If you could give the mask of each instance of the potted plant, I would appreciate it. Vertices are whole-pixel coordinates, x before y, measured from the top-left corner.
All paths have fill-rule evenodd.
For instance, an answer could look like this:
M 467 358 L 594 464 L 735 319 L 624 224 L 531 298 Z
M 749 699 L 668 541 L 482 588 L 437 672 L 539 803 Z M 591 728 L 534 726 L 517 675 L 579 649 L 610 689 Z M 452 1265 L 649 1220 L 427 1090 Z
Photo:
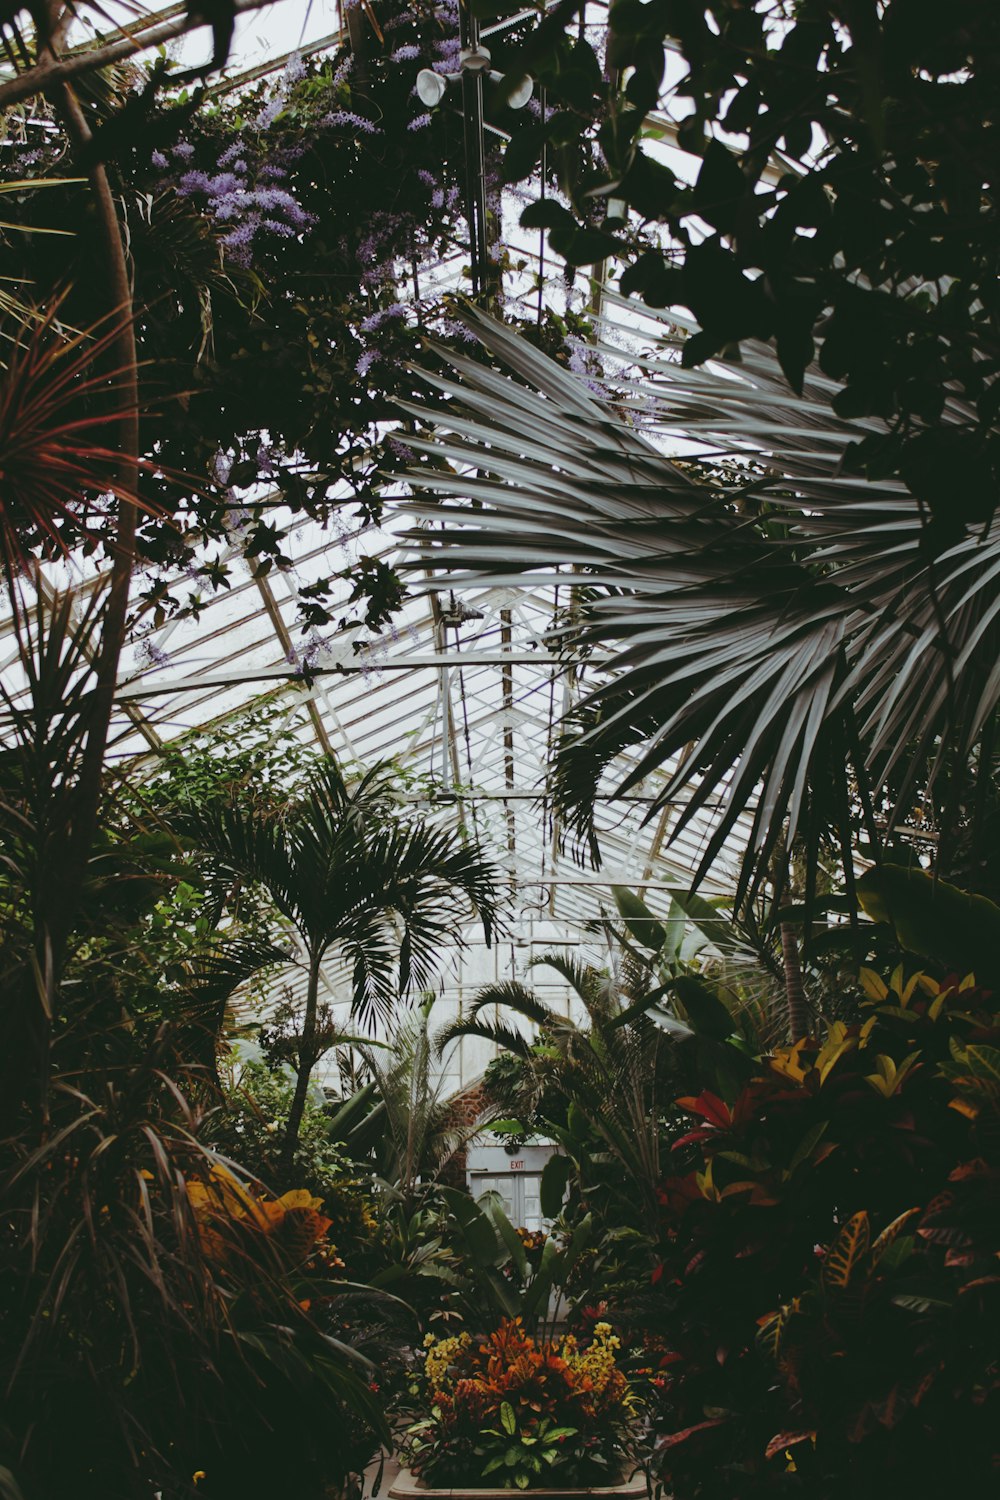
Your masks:
M 596 1323 L 590 1342 L 582 1343 L 569 1333 L 557 1341 L 529 1336 L 518 1319 L 507 1319 L 492 1334 L 477 1339 L 464 1332 L 441 1339 L 428 1334 L 415 1390 L 425 1415 L 409 1428 L 403 1452 L 407 1466 L 389 1491 L 391 1500 L 412 1500 L 412 1496 L 465 1495 L 485 1500 L 517 1488 L 553 1496 L 583 1491 L 633 1497 L 646 1494 L 645 1480 L 629 1481 L 633 1470 L 632 1445 L 638 1426 L 633 1394 L 616 1358 L 620 1343 L 607 1322 Z

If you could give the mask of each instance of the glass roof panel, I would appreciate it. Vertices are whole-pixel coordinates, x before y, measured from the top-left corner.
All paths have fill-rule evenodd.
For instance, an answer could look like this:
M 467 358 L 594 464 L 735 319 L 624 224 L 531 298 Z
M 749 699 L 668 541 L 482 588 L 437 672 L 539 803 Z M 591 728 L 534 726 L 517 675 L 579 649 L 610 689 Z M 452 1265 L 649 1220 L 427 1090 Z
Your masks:
M 488 978 L 524 976 L 526 959 L 548 947 L 579 946 L 599 959 L 602 943 L 587 927 L 611 908 L 610 885 L 641 886 L 654 909 L 664 909 L 669 886 L 687 885 L 713 831 L 711 810 L 698 816 L 674 839 L 671 834 L 678 806 L 650 818 L 653 790 L 665 773 L 636 786 L 624 798 L 605 791 L 598 804 L 597 823 L 604 860 L 600 871 L 579 864 L 565 847 L 545 789 L 546 768 L 558 720 L 584 686 L 603 670 L 598 655 L 577 682 L 551 649 L 546 635 L 566 597 L 566 579 L 525 589 L 475 587 L 456 595 L 430 593 L 416 582 L 394 625 L 375 637 L 363 628 L 303 632 L 296 621 L 300 590 L 321 576 L 348 573 L 364 555 L 394 560 L 410 518 L 390 511 L 381 525 L 360 526 L 335 516 L 325 527 L 311 521 L 293 527 L 285 545 L 291 566 L 256 579 L 241 552 L 238 513 L 221 554 L 231 569 L 230 586 L 205 598 L 199 612 L 156 624 L 140 610 L 121 662 L 110 757 L 139 776 L 150 773 L 163 745 L 243 711 L 266 694 L 280 712 L 275 728 L 355 766 L 393 758 L 408 775 L 406 796 L 435 816 L 456 821 L 481 837 L 511 879 L 510 935 L 489 954 L 477 940 L 464 952 L 441 954 L 442 1020 Z M 235 70 L 253 70 L 340 33 L 340 7 L 332 0 L 313 0 L 307 5 L 276 4 L 240 18 L 234 55 Z M 512 194 L 504 219 L 510 250 L 526 269 L 505 288 L 514 303 L 538 296 L 532 282 L 539 267 L 539 237 L 516 228 L 520 209 Z M 48 564 L 38 574 L 45 589 L 73 587 L 84 594 L 96 584 L 92 563 Z M 732 889 L 738 836 L 702 886 L 704 893 L 724 895 Z M 9 690 L 20 685 L 6 604 L 0 616 L 0 659 Z M 456 253 L 438 264 L 424 290 L 458 286 L 464 257 Z M 481 1044 L 467 1041 L 451 1067 L 457 1081 L 482 1071 Z M 350 983 L 334 961 L 325 975 L 329 995 L 346 1017 Z M 548 260 L 545 295 L 568 296 L 560 267 Z M 183 42 L 184 57 L 203 50 L 203 34 Z M 342 579 L 333 607 L 346 606 L 351 584 Z M 587 24 L 599 28 L 603 6 L 588 6 Z M 288 526 L 292 517 L 278 508 L 274 524 Z M 663 150 L 675 154 L 667 120 Z M 302 982 L 293 974 L 287 984 L 294 994 Z

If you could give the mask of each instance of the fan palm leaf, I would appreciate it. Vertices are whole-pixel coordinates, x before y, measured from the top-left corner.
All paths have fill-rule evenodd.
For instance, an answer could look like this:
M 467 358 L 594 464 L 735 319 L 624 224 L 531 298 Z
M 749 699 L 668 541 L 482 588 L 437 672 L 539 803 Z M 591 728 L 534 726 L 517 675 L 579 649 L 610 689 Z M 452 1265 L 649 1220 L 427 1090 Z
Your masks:
M 909 811 L 918 785 L 943 777 L 947 764 L 964 766 L 1000 699 L 1000 521 L 943 540 L 901 480 L 871 479 L 848 472 L 852 447 L 881 431 L 879 422 L 841 420 L 830 407 L 836 385 L 811 370 L 801 400 L 790 396 L 771 348 L 750 344 L 738 368 L 685 370 L 667 320 L 653 349 L 617 380 L 615 403 L 602 402 L 574 375 L 487 316 L 469 313 L 475 331 L 504 372 L 460 354 L 441 354 L 448 373 L 426 376 L 442 397 L 432 436 L 412 442 L 435 460 L 409 475 L 414 490 L 433 492 L 433 500 L 411 502 L 414 514 L 437 523 L 419 536 L 419 563 L 449 587 L 490 584 L 533 586 L 576 577 L 590 590 L 575 648 L 606 645 L 608 672 L 564 723 L 554 765 L 554 794 L 570 829 L 598 855 L 593 820 L 594 794 L 610 770 L 618 793 L 663 770 L 649 816 L 686 793 L 671 836 L 723 801 L 694 880 L 698 882 L 749 815 L 751 833 L 739 880 L 741 897 L 765 876 L 776 848 L 816 821 L 818 807 L 839 824 L 858 781 L 872 803 L 890 796 L 890 827 Z M 678 435 L 696 441 L 717 467 L 669 459 L 661 449 Z M 626 749 L 633 754 L 626 771 L 614 773 L 614 762 Z M 947 400 L 944 415 L 964 416 Z

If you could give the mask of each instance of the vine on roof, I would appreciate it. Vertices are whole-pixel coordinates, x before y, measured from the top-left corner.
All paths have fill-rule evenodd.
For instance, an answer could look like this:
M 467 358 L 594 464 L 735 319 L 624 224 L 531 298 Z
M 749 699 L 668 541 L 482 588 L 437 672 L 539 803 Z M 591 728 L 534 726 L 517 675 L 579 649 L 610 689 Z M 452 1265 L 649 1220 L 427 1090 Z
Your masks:
M 144 476 L 147 493 L 165 512 L 141 521 L 141 609 L 158 624 L 184 610 L 196 614 L 213 593 L 230 587 L 243 562 L 257 575 L 291 566 L 289 535 L 308 518 L 343 538 L 380 519 L 379 475 L 400 473 L 414 462 L 397 402 L 418 389 L 410 368 L 428 336 L 445 343 L 468 336 L 455 318 L 445 286 L 460 285 L 469 242 L 461 190 L 464 172 L 462 116 L 451 106 L 428 113 L 414 94 L 418 69 L 454 72 L 459 48 L 457 0 L 378 0 L 355 14 L 354 42 L 325 57 L 293 57 L 279 75 L 213 100 L 172 85 L 169 63 L 100 76 L 84 101 L 124 205 L 134 272 L 143 376 L 143 446 L 159 466 Z M 31 281 L 39 303 L 70 280 L 63 316 L 71 325 L 89 327 L 96 313 L 87 267 L 97 251 L 81 185 L 46 194 L 17 193 L 16 219 L 38 231 L 7 236 L 7 266 Z M 359 554 L 342 573 L 312 578 L 298 588 L 299 624 L 305 633 L 363 622 L 377 633 L 402 603 L 403 588 L 390 566 Z M 9 129 L 0 156 L 7 181 L 68 172 L 67 142 L 52 121 L 43 129 Z M 505 137 L 487 131 L 487 181 L 495 244 L 500 242 L 499 158 Z M 72 546 L 99 553 L 108 541 L 101 509 L 64 538 Z M 510 134 L 532 123 L 493 98 L 492 122 Z M 567 320 L 546 316 L 539 335 L 553 349 L 561 347 Z M 524 28 L 515 26 L 493 52 L 496 65 Z M 497 259 L 496 279 L 511 263 Z

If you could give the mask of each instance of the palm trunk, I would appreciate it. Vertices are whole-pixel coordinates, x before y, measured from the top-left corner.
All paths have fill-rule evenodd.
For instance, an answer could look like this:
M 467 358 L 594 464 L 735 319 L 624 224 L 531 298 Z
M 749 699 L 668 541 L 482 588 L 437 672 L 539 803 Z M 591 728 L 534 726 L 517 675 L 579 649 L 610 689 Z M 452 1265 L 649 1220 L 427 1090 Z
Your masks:
M 283 1178 L 291 1171 L 308 1094 L 311 1073 L 316 1061 L 316 1043 L 320 965 L 322 957 L 321 952 L 310 956 L 307 996 L 298 1051 L 298 1066 L 296 1084 L 279 1158 L 279 1170 Z
M 810 1026 L 797 944 L 793 928 L 790 924 L 782 923 L 780 930 L 790 1038 L 792 1044 L 809 1034 Z

